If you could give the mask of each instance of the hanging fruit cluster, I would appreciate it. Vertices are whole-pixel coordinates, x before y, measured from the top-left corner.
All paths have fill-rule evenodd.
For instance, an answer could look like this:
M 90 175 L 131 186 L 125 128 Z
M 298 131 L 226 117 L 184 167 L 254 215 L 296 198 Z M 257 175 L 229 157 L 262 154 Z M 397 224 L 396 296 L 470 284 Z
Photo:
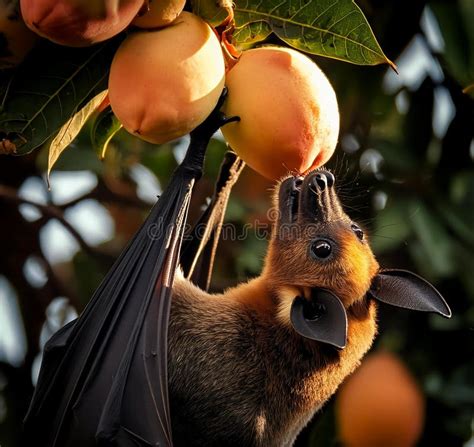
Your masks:
M 228 86 L 228 97 L 221 111 L 241 118 L 223 129 L 224 137 L 233 149 L 254 169 L 272 180 L 288 173 L 303 173 L 324 163 L 331 157 L 338 137 L 339 125 L 338 109 L 333 89 L 318 67 L 302 53 L 327 57 L 361 65 L 393 64 L 383 53 L 361 9 L 353 2 L 337 2 L 329 8 L 322 0 L 302 5 L 286 0 L 276 4 L 271 0 L 0 0 L 0 94 L 2 98 L 0 110 L 0 154 L 24 155 L 40 148 L 48 155 L 48 174 L 64 150 L 70 146 L 88 122 L 91 129 L 90 140 L 93 149 L 104 155 L 112 136 L 122 127 L 146 141 L 158 144 L 180 137 L 199 125 L 215 105 L 223 83 Z M 283 46 L 268 46 L 277 37 Z M 100 115 L 96 111 L 105 104 L 107 108 Z
M 239 116 L 240 120 L 223 128 L 224 137 L 231 147 L 256 171 L 273 180 L 289 172 L 302 173 L 326 163 L 335 149 L 339 128 L 339 116 L 335 94 L 328 80 L 314 62 L 294 49 L 269 46 L 238 53 L 228 40 L 232 29 L 232 10 L 219 32 L 195 14 L 183 12 L 184 0 L 147 1 L 139 0 L 20 0 L 21 11 L 25 24 L 37 34 L 61 45 L 76 47 L 92 45 L 110 38 L 127 28 L 128 34 L 118 49 L 111 65 L 108 88 L 110 104 L 115 115 L 127 131 L 148 142 L 162 144 L 185 135 L 202 123 L 215 107 L 225 84 L 228 88 L 228 97 L 222 109 L 229 116 Z

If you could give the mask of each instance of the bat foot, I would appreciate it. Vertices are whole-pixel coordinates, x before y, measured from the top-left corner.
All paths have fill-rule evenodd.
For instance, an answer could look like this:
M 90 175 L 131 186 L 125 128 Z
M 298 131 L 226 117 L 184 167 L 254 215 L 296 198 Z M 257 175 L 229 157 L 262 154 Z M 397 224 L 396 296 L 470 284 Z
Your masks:
M 224 115 L 223 120 L 223 124 L 219 127 L 223 127 L 221 126 L 224 125 L 228 123 L 235 122 L 240 122 L 241 119 L 240 116 L 225 117 Z
M 218 100 L 215 109 L 219 110 L 223 105 L 228 95 L 228 89 L 225 85 Z
M 208 143 L 212 136 L 219 128 L 228 123 L 240 121 L 240 117 L 238 116 L 227 117 L 221 110 L 228 93 L 227 87 L 224 88 L 214 109 L 204 122 L 194 129 L 190 134 L 191 139 L 198 140 Z
M 224 89 L 214 109 L 211 113 L 203 122 L 190 133 L 190 143 L 185 158 L 182 163 L 180 169 L 189 176 L 197 180 L 202 175 L 205 153 L 210 140 L 214 133 L 222 126 L 228 123 L 233 122 L 240 121 L 240 117 L 236 116 L 228 117 L 220 110 L 227 95 L 227 88 Z

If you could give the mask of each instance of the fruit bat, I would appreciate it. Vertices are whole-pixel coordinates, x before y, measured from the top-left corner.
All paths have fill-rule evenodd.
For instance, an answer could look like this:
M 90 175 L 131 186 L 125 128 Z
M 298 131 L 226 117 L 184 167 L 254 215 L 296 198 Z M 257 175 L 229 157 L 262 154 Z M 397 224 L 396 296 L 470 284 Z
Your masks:
M 345 377 L 353 371 L 371 345 L 375 335 L 377 301 L 414 310 L 438 313 L 448 318 L 451 314 L 449 307 L 436 289 L 422 278 L 408 271 L 380 269 L 363 230 L 344 213 L 336 192 L 334 174 L 321 168 L 302 177 L 291 176 L 281 182 L 276 189 L 274 206 L 277 212 L 263 270 L 259 277 L 218 294 L 208 294 L 179 274 L 175 277 L 169 324 L 169 389 L 172 431 L 174 444 L 180 446 L 291 446 L 301 430 L 334 392 Z
M 380 269 L 363 231 L 344 212 L 336 194 L 334 175 L 321 169 L 302 176 L 291 176 L 279 183 L 274 197 L 277 214 L 261 276 L 219 294 L 208 294 L 209 275 L 228 194 L 243 164 L 231 155 L 225 161 L 210 208 L 200 220 L 208 226 L 203 241 L 195 231 L 180 251 L 192 186 L 201 173 L 205 147 L 215 129 L 229 120 L 217 110 L 192 134 L 187 156 L 139 231 L 104 280 L 79 318 L 56 333 L 46 344 L 38 383 L 25 422 L 25 433 L 30 444 L 50 446 L 291 446 L 302 427 L 335 391 L 344 378 L 355 369 L 376 335 L 376 301 L 416 310 L 436 312 L 449 318 L 450 308 L 432 285 L 408 271 Z

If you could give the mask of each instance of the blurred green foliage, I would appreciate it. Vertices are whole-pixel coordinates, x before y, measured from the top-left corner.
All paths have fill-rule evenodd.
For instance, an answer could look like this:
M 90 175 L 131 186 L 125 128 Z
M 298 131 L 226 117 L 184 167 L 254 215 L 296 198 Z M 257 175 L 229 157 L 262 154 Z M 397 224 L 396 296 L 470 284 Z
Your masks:
M 363 0 L 359 2 L 387 56 L 399 65 L 399 77 L 387 67 L 360 67 L 322 58 L 315 58 L 333 83 L 338 96 L 341 118 L 341 135 L 337 152 L 329 164 L 336 174 L 341 197 L 350 215 L 366 227 L 381 265 L 411 269 L 423 275 L 437 286 L 449 303 L 454 313 L 451 320 L 381 307 L 379 320 L 380 332 L 374 349 L 385 348 L 397 352 L 416 377 L 427 397 L 426 424 L 419 446 L 466 446 L 472 435 L 474 411 L 474 101 L 463 89 L 474 82 L 474 8 L 471 0 L 445 1 L 408 0 L 392 1 Z M 32 392 L 31 371 L 47 332 L 46 310 L 55 296 L 66 296 L 78 312 L 82 309 L 113 260 L 141 222 L 151 203 L 139 196 L 140 184 L 133 172 L 137 166 L 145 167 L 162 189 L 179 161 L 186 143 L 181 141 L 157 147 L 139 141 L 120 130 L 112 140 L 102 163 L 89 143 L 90 126 L 82 132 L 58 162 L 55 169 L 62 172 L 89 171 L 97 176 L 97 184 L 82 197 L 58 204 L 46 191 L 46 205 L 65 213 L 86 199 L 94 199 L 105 207 L 114 221 L 115 231 L 111 241 L 99 245 L 83 246 L 72 260 L 55 264 L 49 263 L 38 236 L 42 228 L 54 217 L 45 208 L 43 217 L 28 221 L 19 210 L 19 202 L 4 192 L 17 190 L 28 178 L 41 178 L 47 167 L 46 149 L 21 158 L 3 157 L 0 162 L 0 245 L 3 249 L 0 272 L 15 288 L 26 334 L 27 348 L 23 361 L 14 366 L 0 357 L 0 444 L 4 447 L 17 446 L 22 419 Z M 251 230 L 245 240 L 222 240 L 212 286 L 217 291 L 259 273 L 265 251 L 265 243 Z M 232 195 L 227 212 L 227 220 L 240 229 L 267 220 L 272 185 L 246 168 Z M 331 400 L 298 439 L 297 446 L 338 445 L 337 425 Z M 205 200 L 210 194 L 225 147 L 221 139 L 214 138 L 209 148 L 205 173 L 194 196 L 190 219 L 196 219 Z M 41 287 L 28 284 L 23 271 L 24 263 L 32 253 L 43 259 L 47 280 Z

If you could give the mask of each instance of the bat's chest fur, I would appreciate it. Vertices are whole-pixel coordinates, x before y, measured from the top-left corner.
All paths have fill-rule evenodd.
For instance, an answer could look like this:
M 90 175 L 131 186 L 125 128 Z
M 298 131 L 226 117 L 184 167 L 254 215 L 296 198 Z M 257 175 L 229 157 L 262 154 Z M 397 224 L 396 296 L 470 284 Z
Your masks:
M 354 369 L 371 344 L 375 334 L 374 309 L 363 319 L 349 323 L 348 346 L 342 351 L 304 339 L 275 319 L 273 315 L 263 315 L 223 296 L 209 295 L 191 286 L 184 279 L 178 279 L 174 287 L 169 332 L 169 384 L 173 437 L 175 446 L 291 446 L 297 435 L 313 415 L 335 391 L 346 375 Z

